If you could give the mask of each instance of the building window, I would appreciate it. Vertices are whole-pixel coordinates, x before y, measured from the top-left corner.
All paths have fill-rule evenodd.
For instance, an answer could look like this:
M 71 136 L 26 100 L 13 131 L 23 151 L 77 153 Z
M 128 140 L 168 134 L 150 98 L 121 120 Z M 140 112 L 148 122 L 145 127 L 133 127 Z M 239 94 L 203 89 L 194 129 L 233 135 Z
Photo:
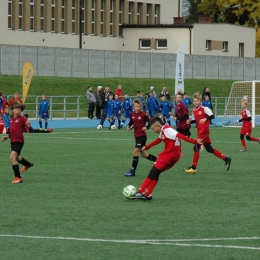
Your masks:
M 149 39 L 140 39 L 139 42 L 139 48 L 142 49 L 151 49 L 151 40 Z
M 41 0 L 40 5 L 40 31 L 42 31 L 43 33 L 44 29 L 44 0 Z
M 95 19 L 95 0 L 92 0 L 91 13 L 91 35 L 95 35 L 95 23 L 94 25 Z
M 76 0 L 72 0 L 72 34 L 75 34 L 76 32 Z
M 104 34 L 104 12 L 105 0 L 101 0 L 101 23 L 100 21 L 101 29 L 101 36 L 105 35 Z
M 122 21 L 122 1 L 119 1 L 119 36 L 122 37 L 123 37 Z
M 134 3 L 133 2 L 129 2 L 129 7 L 128 18 L 129 24 L 132 24 L 132 19 L 133 9 L 133 5 Z
M 239 43 L 239 57 L 244 57 L 244 43 Z
M 8 29 L 12 29 L 12 0 L 8 0 Z
M 156 42 L 156 49 L 167 49 L 167 39 L 157 39 Z
M 225 40 L 222 44 L 222 51 L 224 52 L 228 52 L 228 42 L 225 42 Z
M 52 0 L 51 9 L 51 32 L 55 32 L 55 0 Z
M 205 49 L 207 50 L 211 50 L 211 40 L 206 40 L 206 44 Z
M 110 0 L 110 36 L 113 36 L 113 16 L 114 4 L 114 0 Z
M 34 0 L 31 0 L 30 3 L 30 31 L 34 31 Z
M 159 24 L 159 17 L 160 9 L 160 5 L 155 5 L 155 24 Z
M 137 10 L 137 24 L 140 24 L 141 22 L 140 18 L 141 14 L 142 3 L 138 3 Z
M 19 0 L 19 30 L 22 30 L 23 28 L 23 1 L 21 0 Z
M 146 24 L 150 24 L 151 9 L 151 4 L 147 4 L 147 9 L 146 20 Z
M 85 1 L 81 1 L 80 3 L 82 3 L 81 10 L 80 8 L 81 12 L 81 20 L 82 18 L 81 23 L 81 27 L 82 25 L 81 29 L 81 33 L 84 34 L 85 34 Z
M 65 0 L 62 0 L 61 7 L 61 33 L 65 33 Z

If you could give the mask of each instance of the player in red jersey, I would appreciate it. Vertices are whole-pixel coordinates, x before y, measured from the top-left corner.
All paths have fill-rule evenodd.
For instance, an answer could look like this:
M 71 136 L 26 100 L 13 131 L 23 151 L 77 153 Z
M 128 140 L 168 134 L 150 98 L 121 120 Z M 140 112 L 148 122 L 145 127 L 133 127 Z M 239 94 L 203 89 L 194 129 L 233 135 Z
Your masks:
M 177 132 L 168 124 L 164 125 L 162 119 L 158 117 L 153 117 L 150 122 L 151 128 L 154 132 L 159 134 L 159 137 L 149 144 L 143 147 L 143 151 L 147 150 L 163 141 L 165 146 L 164 150 L 159 155 L 148 175 L 141 185 L 137 193 L 136 193 L 128 199 L 133 199 L 152 200 L 152 193 L 154 189 L 158 182 L 161 172 L 165 171 L 171 168 L 179 161 L 181 154 L 181 144 L 180 139 L 181 139 L 194 144 L 201 143 L 201 140 L 194 140 Z
M 8 106 L 10 106 L 11 107 L 14 102 L 18 102 L 22 104 L 23 104 L 23 102 L 19 95 L 19 92 L 15 92 L 14 95 L 14 97 L 8 102 Z
M 191 135 L 190 128 L 190 124 L 187 124 L 187 119 L 188 121 L 189 117 L 188 109 L 182 101 L 183 97 L 184 94 L 180 91 L 176 94 L 175 101 L 176 99 L 176 105 L 175 110 L 176 114 L 174 115 L 174 119 L 177 123 L 178 122 L 176 130 L 180 133 L 184 135 L 189 137 Z
M 133 151 L 133 154 L 132 167 L 130 171 L 124 174 L 124 175 L 128 177 L 135 176 L 135 172 L 138 164 L 139 158 L 138 156 L 140 152 L 142 156 L 143 157 L 152 161 L 156 161 L 156 157 L 155 156 L 150 154 L 146 151 L 143 151 L 142 148 L 146 143 L 147 137 L 146 133 L 147 129 L 146 123 L 149 123 L 150 118 L 146 114 L 146 113 L 142 111 L 142 101 L 139 99 L 135 99 L 133 102 L 133 107 L 134 111 L 130 114 L 130 121 L 126 129 L 129 131 L 133 125 L 134 129 L 135 143 L 135 147 Z
M 2 141 L 6 141 L 9 137 L 10 138 L 11 148 L 10 160 L 12 164 L 12 167 L 14 172 L 15 178 L 12 182 L 12 184 L 22 183 L 23 181 L 20 172 L 18 163 L 22 164 L 23 165 L 22 172 L 24 172 L 29 168 L 33 166 L 33 163 L 31 163 L 26 160 L 22 157 L 20 155 L 22 149 L 24 144 L 24 140 L 23 133 L 24 132 L 26 127 L 27 127 L 27 123 L 26 125 L 27 119 L 23 116 L 21 116 L 21 113 L 25 107 L 24 105 L 18 102 L 14 102 L 11 108 L 13 113 L 13 117 L 10 120 L 10 125 L 9 134 L 8 136 L 4 136 L 2 137 Z
M 211 145 L 210 132 L 209 130 L 210 120 L 214 119 L 214 115 L 210 109 L 201 105 L 202 101 L 202 99 L 201 94 L 197 93 L 193 94 L 193 99 L 194 107 L 192 111 L 193 115 L 193 119 L 191 120 L 187 120 L 187 123 L 196 123 L 197 132 L 197 136 L 198 138 L 203 140 L 203 144 L 207 151 L 208 152 L 213 154 L 217 157 L 225 161 L 225 163 L 227 170 L 229 170 L 231 162 L 231 158 L 227 157 L 218 150 L 213 148 Z M 188 173 L 195 174 L 200 155 L 200 151 L 201 145 L 197 143 L 194 147 L 194 152 L 192 166 L 187 168 L 183 170 Z
M 242 107 L 241 115 L 241 119 L 236 121 L 238 122 L 242 122 L 242 127 L 240 131 L 240 138 L 242 146 L 242 149 L 239 151 L 243 152 L 247 151 L 247 147 L 244 138 L 244 136 L 246 136 L 246 140 L 249 140 L 254 141 L 260 143 L 260 138 L 252 137 L 251 138 L 252 127 L 251 118 L 251 114 L 249 110 L 247 108 L 247 100 L 243 99 L 241 101 L 241 109 Z

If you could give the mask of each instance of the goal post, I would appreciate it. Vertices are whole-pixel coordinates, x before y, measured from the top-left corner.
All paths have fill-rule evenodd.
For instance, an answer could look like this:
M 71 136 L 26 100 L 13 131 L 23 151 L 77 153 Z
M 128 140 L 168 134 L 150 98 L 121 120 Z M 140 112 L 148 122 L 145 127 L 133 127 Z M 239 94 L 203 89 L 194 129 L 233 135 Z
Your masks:
M 241 107 L 241 99 L 247 99 L 248 105 L 247 103 L 247 107 L 251 113 L 252 121 L 252 127 L 256 127 L 256 115 L 259 115 L 260 106 L 260 102 L 256 100 L 260 97 L 260 81 L 238 81 L 233 83 L 230 92 L 229 96 L 225 105 L 225 109 L 222 124 L 223 127 L 240 127 L 241 123 L 235 122 L 240 119 Z

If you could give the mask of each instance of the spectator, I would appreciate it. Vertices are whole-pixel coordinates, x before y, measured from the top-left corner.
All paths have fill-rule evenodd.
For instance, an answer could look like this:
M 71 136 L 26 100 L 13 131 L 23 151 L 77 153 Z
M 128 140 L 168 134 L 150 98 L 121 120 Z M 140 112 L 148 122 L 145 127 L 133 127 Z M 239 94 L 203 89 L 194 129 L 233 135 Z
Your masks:
M 115 95 L 118 95 L 118 100 L 120 100 L 122 102 L 123 101 L 122 96 L 123 96 L 122 91 L 122 86 L 120 85 L 119 84 L 115 92 Z
M 102 86 L 98 86 L 95 94 L 96 102 L 96 117 L 97 119 L 101 119 L 102 102 L 102 98 L 103 94 Z
M 170 94 L 165 86 L 162 88 L 161 94 L 160 92 L 159 98 L 163 97 L 164 95 L 168 101 L 169 99 L 170 101 Z
M 15 92 L 14 95 L 14 97 L 8 102 L 8 106 L 10 106 L 11 107 L 14 102 L 18 102 L 22 104 L 23 104 L 23 102 L 20 97 L 19 94 L 19 92 Z
M 154 86 L 150 86 L 150 90 L 146 93 L 146 98 L 147 100 L 150 96 L 150 93 L 152 90 L 153 94 L 153 95 L 156 99 L 156 94 L 154 90 Z
M 88 117 L 89 119 L 93 119 L 94 117 L 93 115 L 96 102 L 96 98 L 92 91 L 92 86 L 89 86 L 87 92 L 86 91 L 86 96 L 88 100 L 89 105 L 88 110 Z
M 203 92 L 202 95 L 202 100 L 204 100 L 204 96 L 207 95 L 209 98 L 209 102 L 210 100 L 211 106 L 210 108 L 213 112 L 213 109 L 211 99 L 211 95 L 209 87 L 205 87 Z

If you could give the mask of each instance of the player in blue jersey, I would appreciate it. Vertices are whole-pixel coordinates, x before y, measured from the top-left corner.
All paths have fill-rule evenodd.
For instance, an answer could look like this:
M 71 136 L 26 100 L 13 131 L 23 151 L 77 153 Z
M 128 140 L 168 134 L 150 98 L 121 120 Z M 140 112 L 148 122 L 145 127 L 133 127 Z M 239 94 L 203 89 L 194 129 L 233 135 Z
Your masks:
M 149 93 L 149 98 L 147 100 L 147 109 L 149 113 L 149 117 L 151 118 L 155 116 L 158 110 L 159 106 L 158 100 L 157 99 L 154 95 L 154 93 L 155 92 L 151 91 Z
M 136 98 L 140 99 L 142 102 L 142 111 L 146 112 L 146 108 L 145 103 L 143 96 L 143 95 L 144 94 L 139 91 L 137 91 L 136 96 Z
M 122 103 L 119 99 L 119 95 L 116 94 L 115 96 L 114 105 L 115 109 L 114 107 L 114 122 L 117 118 L 118 122 L 118 129 L 122 128 L 121 127 L 121 115 L 122 107 Z
M 49 128 L 48 127 L 48 123 L 49 115 L 48 111 L 49 111 L 50 104 L 45 94 L 43 94 L 42 97 L 42 101 L 40 102 L 39 113 L 39 125 L 41 130 L 42 128 L 42 120 L 46 121 L 45 122 L 45 129 Z
M 10 126 L 10 122 L 9 111 L 9 107 L 6 106 L 5 109 L 3 117 L 4 124 L 4 128 L 3 132 L 4 134 L 8 133 Z
M 170 113 L 172 108 L 172 104 L 168 101 L 166 96 L 162 96 L 161 99 L 160 105 L 159 105 L 162 117 L 162 119 L 165 124 L 168 123 L 170 126 L 171 124 L 170 117 Z
M 114 114 L 115 104 L 113 99 L 114 95 L 113 94 L 109 94 L 107 104 L 105 110 L 106 115 L 108 122 L 109 120 L 110 125 L 109 129 L 111 129 L 111 126 L 114 125 Z
M 188 94 L 186 91 L 183 95 L 182 104 L 183 102 L 188 109 L 189 105 L 191 105 L 193 103 L 189 97 L 188 98 Z
M 133 110 L 132 107 L 132 102 L 131 98 L 130 98 L 128 93 L 125 93 L 124 97 L 124 101 L 122 105 L 122 109 L 123 113 L 124 113 L 122 122 L 120 126 L 121 126 L 121 128 L 123 127 L 126 120 L 126 119 L 130 118 L 130 115 Z

